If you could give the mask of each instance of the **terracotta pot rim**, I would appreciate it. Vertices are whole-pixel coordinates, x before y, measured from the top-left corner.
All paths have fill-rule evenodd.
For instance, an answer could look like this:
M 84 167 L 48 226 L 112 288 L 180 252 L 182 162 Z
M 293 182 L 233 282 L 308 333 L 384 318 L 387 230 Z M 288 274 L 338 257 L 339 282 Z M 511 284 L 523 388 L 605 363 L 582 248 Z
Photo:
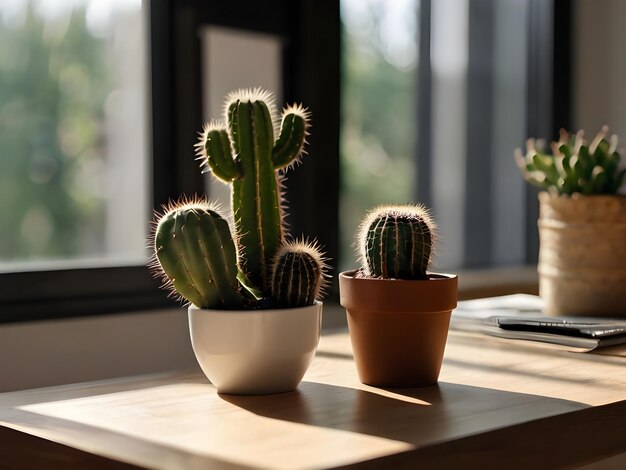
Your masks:
M 340 273 L 338 276 L 358 282 L 379 282 L 392 283 L 396 285 L 415 283 L 434 282 L 448 281 L 455 278 L 458 278 L 458 275 L 446 273 L 429 273 L 430 278 L 424 279 L 413 279 L 409 280 L 403 279 L 393 279 L 371 278 L 366 277 L 358 278 L 353 275 L 359 270 L 357 269 L 345 271 Z
M 350 312 L 355 311 L 367 312 L 384 315 L 443 315 L 448 314 L 457 306 L 457 296 L 458 276 L 450 274 L 432 274 L 437 277 L 420 280 L 409 280 L 366 278 L 360 278 L 354 277 L 356 270 L 339 273 L 340 295 L 340 304 Z
M 453 309 L 438 310 L 434 311 L 433 310 L 421 311 L 401 311 L 383 310 L 379 309 L 375 310 L 374 309 L 370 310 L 360 307 L 348 308 L 350 307 L 344 307 L 348 312 L 349 315 L 370 314 L 375 314 L 382 315 L 386 317 L 397 316 L 422 316 L 445 315 L 450 315 Z

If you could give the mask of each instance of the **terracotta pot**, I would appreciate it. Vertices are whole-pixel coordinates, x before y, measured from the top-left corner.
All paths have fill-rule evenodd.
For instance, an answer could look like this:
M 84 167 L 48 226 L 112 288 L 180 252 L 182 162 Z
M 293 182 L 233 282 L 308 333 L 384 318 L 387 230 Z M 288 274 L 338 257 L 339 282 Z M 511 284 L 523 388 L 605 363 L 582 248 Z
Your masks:
M 626 315 L 626 196 L 612 195 L 585 196 L 580 194 L 569 196 L 557 196 L 542 191 L 539 195 L 540 209 L 539 225 L 540 247 L 538 270 L 540 283 L 540 294 L 545 303 L 545 313 L 549 315 L 596 315 L 607 316 Z
M 429 280 L 389 280 L 355 277 L 353 271 L 341 273 L 339 277 L 340 293 L 340 304 L 346 308 L 349 329 L 357 370 L 361 381 L 368 385 L 391 387 L 410 387 L 431 385 L 437 382 L 441 366 L 446 343 L 451 312 L 456 307 L 458 278 L 454 275 L 433 274 Z
M 227 311 L 200 309 L 191 304 L 188 311 L 191 341 L 196 358 L 204 373 L 221 394 L 270 394 L 294 390 L 301 381 L 315 354 L 321 331 L 322 303 L 316 301 L 314 305 L 288 309 Z

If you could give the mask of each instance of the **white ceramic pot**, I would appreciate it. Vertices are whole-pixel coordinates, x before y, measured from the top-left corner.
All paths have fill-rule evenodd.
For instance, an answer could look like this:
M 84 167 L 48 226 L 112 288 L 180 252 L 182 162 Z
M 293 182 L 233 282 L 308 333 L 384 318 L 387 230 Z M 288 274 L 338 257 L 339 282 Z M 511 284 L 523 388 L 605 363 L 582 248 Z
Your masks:
M 196 358 L 206 376 L 215 386 L 219 393 L 234 394 L 267 394 L 291 391 L 297 387 L 309 366 L 315 354 L 321 331 L 322 303 L 317 301 L 314 305 L 299 308 L 266 310 L 230 311 L 200 309 L 192 305 L 188 308 L 191 341 Z

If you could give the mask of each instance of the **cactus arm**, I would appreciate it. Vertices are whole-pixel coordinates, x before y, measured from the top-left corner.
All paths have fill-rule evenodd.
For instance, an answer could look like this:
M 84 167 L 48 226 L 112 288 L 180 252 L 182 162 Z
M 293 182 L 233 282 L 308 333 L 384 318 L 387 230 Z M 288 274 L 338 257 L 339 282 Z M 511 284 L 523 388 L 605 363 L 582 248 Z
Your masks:
M 230 141 L 226 130 L 220 129 L 214 129 L 207 132 L 206 139 L 204 145 L 207 157 L 207 162 L 213 173 L 216 177 L 225 182 L 229 182 L 241 176 L 241 172 L 237 164 L 234 160 L 232 155 Z
M 307 113 L 301 108 L 294 108 L 295 112 L 287 110 L 284 114 L 282 120 L 280 135 L 273 148 L 273 160 L 276 170 L 288 166 L 298 159 L 302 153 L 306 138 L 307 130 Z

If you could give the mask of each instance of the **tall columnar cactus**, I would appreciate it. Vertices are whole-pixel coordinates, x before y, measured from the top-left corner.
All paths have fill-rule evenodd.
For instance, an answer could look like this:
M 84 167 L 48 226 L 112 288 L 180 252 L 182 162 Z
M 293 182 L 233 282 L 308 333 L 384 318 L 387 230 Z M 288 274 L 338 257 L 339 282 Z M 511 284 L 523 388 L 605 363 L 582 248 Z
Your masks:
M 198 146 L 202 165 L 207 165 L 217 178 L 232 185 L 232 206 L 239 247 L 239 266 L 251 286 L 267 293 L 270 287 L 271 262 L 284 240 L 284 231 L 278 170 L 293 164 L 302 154 L 308 127 L 308 112 L 301 106 L 290 106 L 283 111 L 279 135 L 275 140 L 277 117 L 271 94 L 258 89 L 235 91 L 227 96 L 225 108 L 225 122 L 212 122 L 206 126 Z
M 324 272 L 326 268 L 323 255 L 316 243 L 310 243 L 303 241 L 287 242 L 279 249 L 272 264 L 271 288 L 272 298 L 282 306 L 297 307 L 314 304 L 315 299 L 319 297 L 325 286 Z
M 159 218 L 154 234 L 154 250 L 156 259 L 152 266 L 161 273 L 167 286 L 200 308 L 223 308 L 228 309 L 241 308 L 243 299 L 239 292 L 239 286 L 237 278 L 236 250 L 227 221 L 206 201 L 196 199 L 192 201 L 184 200 L 180 203 L 172 204 L 165 208 L 165 213 Z
M 429 266 L 435 233 L 435 226 L 428 212 L 422 205 L 405 205 L 403 206 L 379 206 L 366 215 L 358 233 L 358 244 L 363 271 L 366 276 L 375 277 L 402 279 L 422 279 L 427 277 L 427 270 Z
M 590 145 L 584 139 L 582 130 L 573 136 L 561 129 L 560 140 L 551 144 L 552 155 L 545 153 L 541 142 L 531 138 L 527 142 L 527 152 L 525 157 L 519 148 L 515 152 L 516 162 L 525 178 L 530 183 L 559 194 L 570 194 L 578 192 L 584 194 L 613 194 L 617 192 L 621 185 L 626 173 L 626 169 L 619 169 L 620 155 L 617 149 L 617 136 L 614 135 L 607 141 L 608 127 L 604 126 Z

